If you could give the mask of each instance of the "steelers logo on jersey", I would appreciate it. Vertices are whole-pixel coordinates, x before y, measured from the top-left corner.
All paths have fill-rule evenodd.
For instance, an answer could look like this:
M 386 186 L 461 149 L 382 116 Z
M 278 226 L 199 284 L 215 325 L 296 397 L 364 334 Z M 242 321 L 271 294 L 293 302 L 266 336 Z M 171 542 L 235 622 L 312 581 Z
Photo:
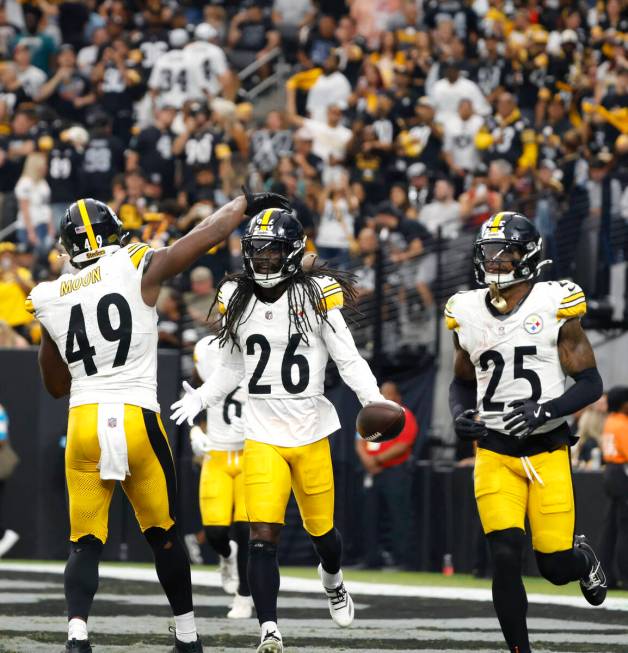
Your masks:
M 540 332 L 543 328 L 543 320 L 541 316 L 535 313 L 533 313 L 526 317 L 523 324 L 524 328 L 526 332 L 532 334 L 536 334 Z

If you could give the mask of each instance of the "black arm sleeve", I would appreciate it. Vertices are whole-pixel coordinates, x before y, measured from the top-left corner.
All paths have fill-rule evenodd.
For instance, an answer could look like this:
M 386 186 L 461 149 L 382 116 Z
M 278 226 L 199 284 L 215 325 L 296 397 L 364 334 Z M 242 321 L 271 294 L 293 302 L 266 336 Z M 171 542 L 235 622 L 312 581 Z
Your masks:
M 475 409 L 477 402 L 476 393 L 477 395 L 477 382 L 465 380 L 455 377 L 449 386 L 449 405 L 452 416 L 454 419 L 463 412 L 468 409 Z
M 603 391 L 603 383 L 600 375 L 596 367 L 590 367 L 572 376 L 575 382 L 565 393 L 558 397 L 542 405 L 548 408 L 552 414 L 552 418 L 571 415 L 599 399 Z

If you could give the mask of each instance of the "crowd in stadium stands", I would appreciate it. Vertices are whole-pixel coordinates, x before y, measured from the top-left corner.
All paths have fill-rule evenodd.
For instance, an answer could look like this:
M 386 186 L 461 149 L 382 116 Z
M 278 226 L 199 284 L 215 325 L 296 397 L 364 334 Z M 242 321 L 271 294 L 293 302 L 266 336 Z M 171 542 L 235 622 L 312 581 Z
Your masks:
M 0 221 L 0 346 L 21 346 L 38 340 L 38 330 L 22 301 L 34 283 L 69 270 L 56 241 L 56 226 L 71 201 L 90 196 L 110 203 L 132 238 L 158 247 L 179 237 L 247 182 L 254 190 L 271 189 L 289 196 L 319 256 L 356 271 L 364 316 L 372 310 L 376 253 L 383 252 L 387 310 L 405 306 L 402 322 L 420 324 L 450 291 L 473 281 L 468 248 L 479 223 L 499 209 L 520 210 L 536 222 L 553 262 L 549 275 L 575 278 L 592 298 L 608 295 L 610 266 L 625 256 L 628 213 L 628 8 L 624 2 L 511 1 L 365 0 L 215 0 L 105 0 L 20 2 L 4 0 L 0 4 Z M 225 273 L 240 267 L 238 235 L 203 256 L 194 269 L 159 298 L 160 342 L 163 347 L 190 348 L 209 328 L 205 318 L 217 283 Z M 286 104 L 259 116 L 242 91 L 272 75 L 277 46 L 293 69 L 285 87 Z M 241 85 L 238 73 L 254 62 L 262 63 Z

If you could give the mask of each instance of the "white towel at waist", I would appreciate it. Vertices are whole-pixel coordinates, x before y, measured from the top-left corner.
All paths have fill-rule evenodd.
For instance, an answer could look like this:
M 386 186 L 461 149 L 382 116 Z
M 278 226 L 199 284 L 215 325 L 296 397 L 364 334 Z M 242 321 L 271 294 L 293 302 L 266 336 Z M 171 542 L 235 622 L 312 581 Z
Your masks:
M 98 407 L 98 438 L 101 451 L 101 456 L 97 467 L 100 471 L 100 477 L 104 480 L 125 480 L 126 476 L 130 474 L 128 462 L 128 455 L 126 438 L 124 428 L 124 403 L 100 403 Z

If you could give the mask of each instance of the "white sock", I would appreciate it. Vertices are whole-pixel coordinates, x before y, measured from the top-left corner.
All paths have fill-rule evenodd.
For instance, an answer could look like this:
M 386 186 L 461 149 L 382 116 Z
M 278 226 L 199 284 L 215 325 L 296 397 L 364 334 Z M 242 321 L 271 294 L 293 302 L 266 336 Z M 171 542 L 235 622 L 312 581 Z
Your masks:
M 321 571 L 322 581 L 325 588 L 333 589 L 341 585 L 343 581 L 343 577 L 342 570 L 340 570 L 335 574 L 331 574 L 325 571 L 325 569 L 321 567 Z
M 77 618 L 72 618 L 68 623 L 68 640 L 76 639 L 77 640 L 87 640 L 88 638 L 87 624 L 83 619 Z
M 276 622 L 269 621 L 261 623 L 261 636 L 262 640 L 269 631 L 272 632 L 274 631 L 277 636 L 281 637 L 278 627 Z
M 181 615 L 174 615 L 176 638 L 180 641 L 185 643 L 194 642 L 197 640 L 197 632 L 194 617 L 194 611 L 189 612 Z

